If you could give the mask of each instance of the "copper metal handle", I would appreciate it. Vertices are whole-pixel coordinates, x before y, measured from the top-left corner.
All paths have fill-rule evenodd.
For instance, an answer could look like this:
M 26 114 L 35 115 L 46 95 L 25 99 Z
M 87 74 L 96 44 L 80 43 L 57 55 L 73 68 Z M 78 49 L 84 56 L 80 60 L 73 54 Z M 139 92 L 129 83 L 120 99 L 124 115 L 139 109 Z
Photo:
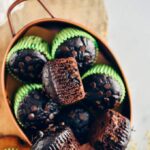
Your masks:
M 12 36 L 15 36 L 15 31 L 11 21 L 11 13 L 14 8 L 21 3 L 25 1 L 28 1 L 26 0 L 16 0 L 8 9 L 7 14 L 8 22 L 11 32 Z M 51 18 L 55 18 L 53 15 L 44 4 L 42 1 L 43 0 L 37 0 L 39 3 L 50 16 Z

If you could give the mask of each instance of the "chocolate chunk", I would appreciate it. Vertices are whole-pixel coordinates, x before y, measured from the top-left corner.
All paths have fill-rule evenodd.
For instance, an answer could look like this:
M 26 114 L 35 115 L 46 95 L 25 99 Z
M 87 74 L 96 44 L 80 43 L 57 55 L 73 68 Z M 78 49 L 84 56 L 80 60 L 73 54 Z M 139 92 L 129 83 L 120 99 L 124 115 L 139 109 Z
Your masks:
M 81 46 L 80 49 L 82 52 L 85 52 L 86 48 L 86 46 Z
M 36 112 L 38 110 L 38 106 L 34 105 L 31 106 L 31 111 L 34 112 Z
M 53 113 L 49 115 L 49 119 L 51 120 L 55 118 L 53 117 L 55 117 Z
M 107 103 L 109 103 L 110 99 L 108 98 L 104 98 L 104 101 Z
M 25 56 L 25 61 L 28 62 L 32 60 L 33 59 L 29 56 Z
M 19 72 L 18 69 L 13 69 L 14 73 L 18 73 Z
M 28 66 L 28 71 L 32 71 L 31 72 L 34 70 L 33 66 L 29 65 L 31 66 Z
M 98 95 L 100 96 L 103 96 L 104 92 L 103 94 L 103 91 L 98 91 Z
M 20 72 L 23 73 L 25 72 L 24 69 L 20 69 Z M 19 71 L 19 70 L 18 69 L 18 71 Z
M 72 52 L 72 56 L 75 57 L 77 57 L 77 53 L 74 49 Z
M 108 83 L 107 82 L 104 86 L 105 89 L 110 89 L 111 87 L 112 86 Z
M 40 96 L 38 94 L 34 94 L 34 98 L 38 100 L 39 98 L 40 100 Z
M 113 94 L 112 93 L 111 90 L 107 90 L 109 91 L 106 91 L 106 96 L 109 97 Z
M 93 88 L 96 88 L 96 83 L 95 82 L 91 82 L 90 86 Z
M 28 116 L 29 121 L 30 120 L 34 120 L 35 116 L 34 113 L 30 113 Z
M 53 61 L 50 61 L 44 66 L 43 70 L 43 74 L 42 78 L 43 84 L 48 95 L 54 99 L 59 103 L 64 105 L 71 104 L 78 101 L 82 100 L 84 98 L 85 94 L 84 90 L 78 69 L 77 64 L 74 58 L 71 57 L 67 58 L 57 59 Z
M 24 62 L 19 62 L 18 65 L 20 68 L 24 68 Z

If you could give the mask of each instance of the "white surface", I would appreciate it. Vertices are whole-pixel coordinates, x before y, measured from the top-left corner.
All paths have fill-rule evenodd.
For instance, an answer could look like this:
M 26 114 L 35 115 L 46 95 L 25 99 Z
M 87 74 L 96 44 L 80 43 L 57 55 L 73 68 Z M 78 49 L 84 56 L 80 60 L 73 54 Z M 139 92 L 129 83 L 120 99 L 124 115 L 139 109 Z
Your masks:
M 12 3 L 13 2 L 15 1 L 13 0 L 0 0 L 0 25 L 4 23 L 5 22 L 7 18 L 6 19 L 7 14 L 6 16 L 7 13 L 7 10 L 8 8 Z M 19 7 L 16 8 L 18 9 L 22 8 L 23 4 L 20 4 Z M 15 7 L 14 12 L 16 9 Z
M 109 23 L 108 39 L 110 46 L 117 55 L 118 56 L 125 73 L 126 77 L 127 77 L 132 94 L 133 100 L 133 126 L 136 131 L 133 133 L 133 137 L 134 141 L 138 143 L 138 150 L 146 150 L 147 142 L 145 136 L 146 132 L 150 130 L 150 0 L 105 0 L 106 9 L 108 13 Z
M 0 24 L 2 24 L 6 19 L 6 11 L 8 7 L 12 2 L 14 0 L 0 0 Z

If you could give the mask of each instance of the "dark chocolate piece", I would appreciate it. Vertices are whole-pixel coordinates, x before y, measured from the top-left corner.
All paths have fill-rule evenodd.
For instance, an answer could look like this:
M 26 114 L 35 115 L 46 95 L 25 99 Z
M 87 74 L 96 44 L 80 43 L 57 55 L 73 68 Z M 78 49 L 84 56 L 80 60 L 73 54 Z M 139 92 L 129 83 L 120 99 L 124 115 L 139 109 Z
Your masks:
M 73 103 L 83 99 L 85 95 L 85 94 L 82 82 L 78 69 L 77 64 L 75 59 L 71 57 L 67 58 L 57 59 L 56 60 L 47 62 L 43 69 L 43 77 L 42 75 L 43 84 L 45 88 L 47 94 L 54 99 L 56 99 L 59 103 L 64 105 Z
M 75 137 L 74 136 L 74 135 L 69 127 L 61 126 L 50 126 L 50 128 L 44 132 L 42 133 L 41 131 L 41 136 L 35 143 L 32 147 L 31 149 L 34 150 L 79 150 L 79 144 Z
M 34 90 L 26 96 L 22 102 L 20 102 L 18 110 L 18 119 L 23 125 L 26 128 L 35 130 L 47 127 L 49 124 L 50 123 L 54 122 L 55 117 L 59 112 L 59 106 L 49 98 L 45 96 L 45 92 L 44 94 L 41 90 Z
M 88 105 L 91 106 L 91 105 L 95 108 L 97 108 L 103 110 L 110 108 L 112 108 L 120 104 L 121 94 L 121 89 L 118 82 L 111 77 L 106 75 L 93 75 L 89 76 L 83 80 L 84 87 L 86 92 L 87 92 L 87 96 L 86 97 Z
M 41 75 L 42 69 L 44 65 L 47 61 L 46 57 L 41 53 L 37 51 L 33 50 L 20 50 L 13 54 L 10 59 L 8 65 L 8 67 L 14 75 L 18 77 L 21 80 L 25 82 L 35 82 L 33 83 L 41 82 Z
M 115 110 L 109 110 L 107 111 L 102 113 L 96 120 L 91 130 L 91 143 L 95 148 L 97 150 L 101 150 L 99 149 L 106 150 L 125 150 L 126 147 L 129 141 L 131 132 L 130 123 L 130 121 L 119 113 L 114 111 Z
M 76 60 L 77 61 L 80 72 L 82 73 L 89 69 L 93 64 L 95 62 L 96 56 L 96 51 L 97 51 L 94 44 L 91 40 L 84 37 L 76 37 L 69 39 L 59 46 L 59 47 L 56 52 L 55 57 L 57 58 L 61 58 L 74 57 Z

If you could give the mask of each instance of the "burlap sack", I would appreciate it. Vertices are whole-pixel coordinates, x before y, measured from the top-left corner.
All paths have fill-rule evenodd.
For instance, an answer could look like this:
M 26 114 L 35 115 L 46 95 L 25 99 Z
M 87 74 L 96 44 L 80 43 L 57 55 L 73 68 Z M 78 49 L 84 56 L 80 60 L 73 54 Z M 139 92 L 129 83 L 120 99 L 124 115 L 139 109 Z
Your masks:
M 57 17 L 60 18 L 64 18 L 69 19 L 87 26 L 98 33 L 100 35 L 105 38 L 106 37 L 107 29 L 107 17 L 106 12 L 104 6 L 103 0 L 50 0 L 43 0 L 43 1 L 51 12 Z M 14 11 L 12 15 L 12 22 L 16 32 L 20 29 L 26 24 L 36 19 L 47 17 L 49 17 L 49 16 L 43 9 L 36 0 L 28 0 L 28 1 L 24 3 L 24 7 L 21 9 Z M 4 104 L 1 100 L 0 105 L 0 131 L 0 136 L 11 135 L 17 135 L 20 133 L 13 133 L 15 132 L 19 132 L 12 129 L 16 127 L 14 127 L 13 122 L 9 122 L 9 116 L 7 113 L 7 109 Z M 9 26 L 8 27 L 8 22 L 5 22 L 4 24 L 0 26 L 0 36 L 1 34 L 0 43 L 0 57 L 3 58 L 6 49 L 10 42 L 12 38 L 12 37 Z M 1 74 L 1 68 L 2 60 L 4 59 L 0 59 L 0 76 Z M 3 145 L 1 145 L 0 144 L 0 149 L 5 147 L 1 147 Z M 6 112 L 6 116 L 2 115 L 3 114 Z M 1 95 L 2 94 L 0 90 L 0 97 Z M 10 142 L 11 144 L 11 140 L 7 140 Z M 3 141 L 1 143 L 5 145 Z

